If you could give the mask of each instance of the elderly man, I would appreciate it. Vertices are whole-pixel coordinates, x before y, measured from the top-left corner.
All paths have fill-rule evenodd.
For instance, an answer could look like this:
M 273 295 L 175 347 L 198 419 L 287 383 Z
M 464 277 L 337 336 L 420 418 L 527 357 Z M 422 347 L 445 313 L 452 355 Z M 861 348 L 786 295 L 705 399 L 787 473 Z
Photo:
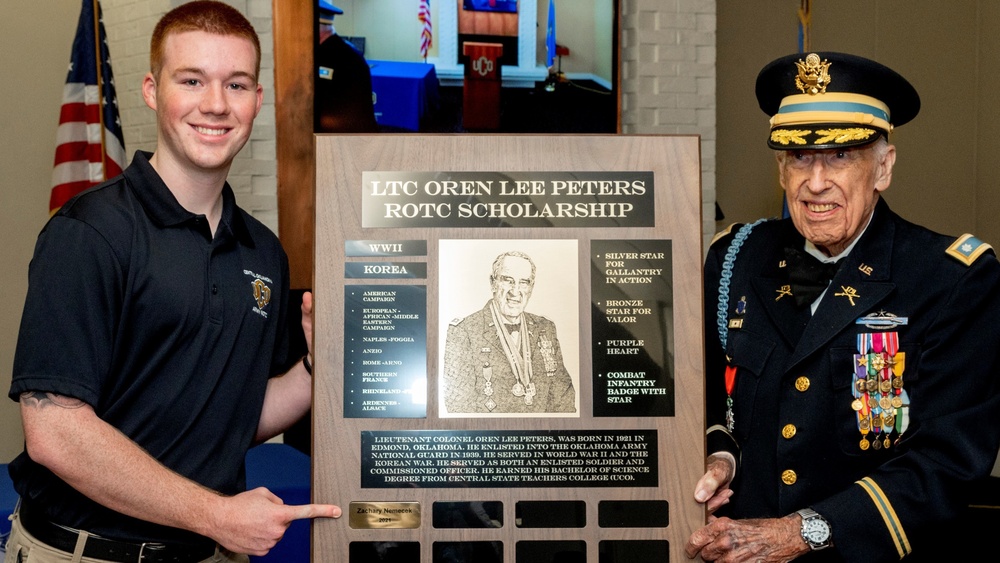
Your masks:
M 708 442 L 708 469 L 695 488 L 695 499 L 706 504 L 711 522 L 690 536 L 686 553 L 713 561 L 788 561 L 801 556 L 812 561 L 890 561 L 931 557 L 945 526 L 959 516 L 973 482 L 989 473 L 998 448 L 998 333 L 995 320 L 1000 317 L 1000 267 L 991 248 L 970 235 L 949 238 L 908 222 L 893 213 L 879 195 L 889 187 L 897 150 L 887 141 L 892 128 L 913 119 L 919 110 L 919 96 L 903 77 L 874 61 L 838 53 L 818 53 L 780 58 L 762 69 L 755 86 L 760 107 L 772 117 L 769 144 L 775 151 L 791 219 L 759 222 L 726 232 L 712 244 L 705 268 Z
M 550 413 L 575 411 L 575 393 L 572 381 L 564 365 L 555 326 L 550 320 L 524 311 L 533 290 L 535 278 L 535 265 L 527 254 L 513 251 L 501 254 L 494 262 L 490 282 L 493 298 L 479 311 L 451 323 L 447 331 L 444 365 L 444 388 L 445 406 L 448 413 Z

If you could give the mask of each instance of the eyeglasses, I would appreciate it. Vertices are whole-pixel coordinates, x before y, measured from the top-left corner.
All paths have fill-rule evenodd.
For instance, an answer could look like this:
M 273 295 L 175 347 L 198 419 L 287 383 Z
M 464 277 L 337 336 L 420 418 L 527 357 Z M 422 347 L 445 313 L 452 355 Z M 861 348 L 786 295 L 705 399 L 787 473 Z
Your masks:
M 825 167 L 835 170 L 842 170 L 850 168 L 866 158 L 870 151 L 868 147 L 852 148 L 821 150 L 792 150 L 785 153 L 781 163 L 794 170 L 810 170 L 818 160 L 822 161 Z
M 521 291 L 525 291 L 531 288 L 533 284 L 533 279 L 526 279 L 516 280 L 509 276 L 500 276 L 498 279 L 499 286 L 505 290 L 509 290 L 515 287 Z

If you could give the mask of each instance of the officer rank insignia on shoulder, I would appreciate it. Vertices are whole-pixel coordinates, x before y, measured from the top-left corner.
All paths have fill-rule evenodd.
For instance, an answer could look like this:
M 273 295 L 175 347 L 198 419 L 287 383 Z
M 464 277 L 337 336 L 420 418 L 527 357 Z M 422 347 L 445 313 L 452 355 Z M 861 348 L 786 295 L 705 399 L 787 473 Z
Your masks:
M 992 246 L 982 241 L 970 234 L 965 234 L 960 237 L 946 250 L 946 254 L 954 258 L 965 265 L 970 266 L 984 253 L 992 249 Z

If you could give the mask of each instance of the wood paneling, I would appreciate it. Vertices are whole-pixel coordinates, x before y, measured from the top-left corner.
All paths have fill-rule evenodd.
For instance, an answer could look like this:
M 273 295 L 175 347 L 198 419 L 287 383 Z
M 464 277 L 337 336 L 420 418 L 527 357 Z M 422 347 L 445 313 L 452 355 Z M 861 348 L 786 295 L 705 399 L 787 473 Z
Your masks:
M 276 140 L 277 150 L 277 180 L 279 223 L 279 237 L 289 257 L 292 289 L 307 289 L 312 287 L 315 208 L 315 164 L 313 118 L 313 3 L 308 0 L 273 0 L 273 21 L 274 31 Z

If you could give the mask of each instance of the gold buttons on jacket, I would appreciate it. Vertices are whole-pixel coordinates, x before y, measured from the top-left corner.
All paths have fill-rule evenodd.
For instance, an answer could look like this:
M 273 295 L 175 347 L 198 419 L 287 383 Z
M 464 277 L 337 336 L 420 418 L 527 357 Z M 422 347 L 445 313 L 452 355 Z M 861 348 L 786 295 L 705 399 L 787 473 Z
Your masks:
M 786 439 L 790 439 L 796 435 L 797 429 L 795 425 L 791 424 L 788 424 L 783 427 L 781 432 L 782 436 Z
M 809 388 L 811 381 L 810 383 L 809 377 L 801 376 L 796 379 L 795 384 L 796 389 L 801 392 L 805 392 Z
M 789 469 L 784 471 L 781 476 L 782 482 L 787 485 L 792 485 L 796 483 L 797 479 L 797 475 L 795 471 Z

